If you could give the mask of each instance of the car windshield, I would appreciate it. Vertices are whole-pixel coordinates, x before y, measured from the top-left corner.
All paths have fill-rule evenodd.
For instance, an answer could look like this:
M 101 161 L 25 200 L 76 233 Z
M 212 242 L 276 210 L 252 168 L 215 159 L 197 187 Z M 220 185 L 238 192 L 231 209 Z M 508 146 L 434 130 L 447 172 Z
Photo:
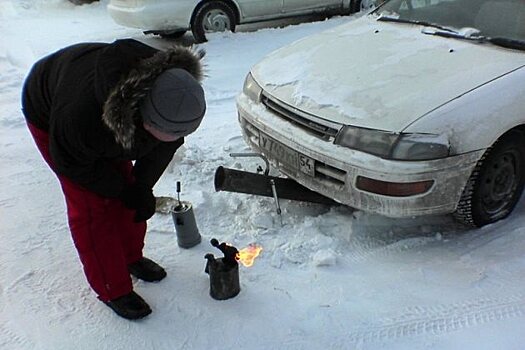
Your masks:
M 453 36 L 449 33 L 454 33 L 455 37 L 461 37 L 492 38 L 497 45 L 499 41 L 511 42 L 516 45 L 525 43 L 525 0 L 390 0 L 385 3 L 374 12 L 381 20 L 406 23 L 414 23 L 437 28 L 434 32 L 426 34 L 443 34 L 448 31 L 448 36 Z

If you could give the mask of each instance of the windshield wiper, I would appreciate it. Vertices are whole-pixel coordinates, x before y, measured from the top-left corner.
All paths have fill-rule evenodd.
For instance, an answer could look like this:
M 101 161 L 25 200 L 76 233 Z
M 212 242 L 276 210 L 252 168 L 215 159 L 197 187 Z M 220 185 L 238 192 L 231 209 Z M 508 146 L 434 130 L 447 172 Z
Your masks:
M 525 50 L 525 41 L 523 40 L 511 39 L 503 37 L 488 37 L 479 35 L 480 31 L 474 28 L 470 28 L 472 31 L 468 33 L 464 33 L 441 25 L 425 21 L 404 19 L 396 17 L 380 15 L 377 19 L 379 21 L 413 24 L 440 29 L 442 31 L 430 30 L 422 30 L 422 33 L 429 35 L 434 35 L 449 38 L 459 39 L 479 42 L 480 43 L 488 42 L 502 47 L 519 50 Z
M 521 50 L 525 50 L 525 41 L 522 40 L 512 39 L 501 37 L 494 37 L 492 38 L 486 38 L 485 40 L 495 45 L 507 48 Z
M 459 39 L 475 41 L 477 41 L 481 42 L 486 40 L 487 39 L 483 36 L 478 35 L 479 31 L 475 31 L 476 34 L 467 33 L 469 34 L 462 33 L 458 31 L 445 31 L 427 30 L 422 29 L 424 30 L 420 31 L 424 34 L 429 35 L 442 36 L 440 37 Z
M 464 35 L 458 32 L 456 33 L 436 31 L 422 31 L 422 33 L 429 35 L 433 35 L 440 36 L 448 38 L 452 38 L 473 41 L 480 43 L 484 43 L 488 42 L 495 45 L 507 48 L 519 50 L 525 50 L 525 41 L 521 40 L 505 38 L 506 37 L 489 37 L 478 35 Z
M 436 28 L 446 31 L 446 32 L 458 34 L 457 31 L 434 23 L 424 21 L 403 19 L 395 17 L 387 16 L 382 16 L 382 15 L 377 18 L 378 21 L 392 22 L 399 23 L 414 24 L 419 25 Z

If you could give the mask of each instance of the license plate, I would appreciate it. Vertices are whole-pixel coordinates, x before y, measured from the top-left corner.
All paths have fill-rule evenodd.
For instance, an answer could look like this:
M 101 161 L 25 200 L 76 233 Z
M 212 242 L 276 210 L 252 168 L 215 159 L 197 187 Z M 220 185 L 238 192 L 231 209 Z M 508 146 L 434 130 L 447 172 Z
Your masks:
M 259 146 L 280 162 L 291 167 L 295 170 L 299 170 L 304 173 L 314 177 L 315 173 L 314 160 L 288 147 L 268 136 L 262 133 L 259 133 Z

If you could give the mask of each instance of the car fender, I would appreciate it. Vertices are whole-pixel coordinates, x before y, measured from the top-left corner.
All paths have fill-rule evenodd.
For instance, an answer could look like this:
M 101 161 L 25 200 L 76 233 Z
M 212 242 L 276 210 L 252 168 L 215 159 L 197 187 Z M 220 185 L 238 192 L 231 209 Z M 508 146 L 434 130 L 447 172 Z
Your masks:
M 240 21 L 243 17 L 242 13 L 241 8 L 237 0 L 219 0 L 229 5 L 233 6 L 233 9 L 237 18 L 237 22 L 241 22 Z M 200 0 L 202 1 L 197 1 L 193 11 L 191 15 L 190 22 L 191 23 L 197 12 L 197 10 L 205 3 L 213 1 L 211 0 Z M 240 23 L 235 23 L 238 24 Z
M 242 13 L 241 8 L 237 0 L 228 0 L 230 1 L 226 1 L 233 4 L 235 8 L 234 9 L 236 13 L 237 17 L 237 21 L 240 22 L 243 17 L 244 17 Z M 237 24 L 239 24 L 238 22 Z
M 502 135 L 511 129 L 525 124 L 525 69 L 525 65 L 487 82 L 449 101 L 427 113 L 405 128 L 402 132 L 413 133 L 430 133 L 448 136 L 451 147 L 451 154 L 460 154 L 488 148 Z
M 137 6 L 127 5 L 121 1 L 119 2 L 109 2 L 106 9 L 115 22 L 121 25 L 133 28 L 137 28 L 155 31 L 167 30 L 188 29 L 190 25 L 191 16 L 200 0 L 179 0 L 177 3 L 177 10 L 173 11 L 172 3 L 166 0 L 154 2 L 148 6 Z

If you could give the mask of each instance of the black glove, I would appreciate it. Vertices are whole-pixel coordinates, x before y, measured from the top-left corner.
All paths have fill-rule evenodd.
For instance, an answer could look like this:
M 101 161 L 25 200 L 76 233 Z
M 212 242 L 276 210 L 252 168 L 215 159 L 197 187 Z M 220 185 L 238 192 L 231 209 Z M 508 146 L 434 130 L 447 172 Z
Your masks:
M 151 188 L 148 186 L 139 183 L 135 183 L 126 187 L 125 187 L 120 196 L 120 200 L 121 199 L 125 207 L 136 210 L 134 221 L 139 222 L 146 221 L 154 215 L 156 206 L 156 201 Z

